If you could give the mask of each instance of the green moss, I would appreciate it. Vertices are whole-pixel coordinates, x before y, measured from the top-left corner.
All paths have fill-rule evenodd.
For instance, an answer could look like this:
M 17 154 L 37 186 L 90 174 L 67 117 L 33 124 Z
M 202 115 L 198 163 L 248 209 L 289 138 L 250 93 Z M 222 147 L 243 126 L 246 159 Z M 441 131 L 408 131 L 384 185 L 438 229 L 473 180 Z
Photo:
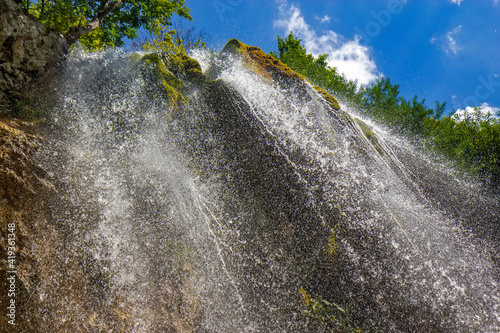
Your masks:
M 139 62 L 143 57 L 144 56 L 139 53 L 135 52 L 128 55 L 128 59 L 133 63 L 135 64 Z
M 234 54 L 238 54 L 244 56 L 255 71 L 265 77 L 276 80 L 288 79 L 294 81 L 300 81 L 304 82 L 305 78 L 291 69 L 279 60 L 270 55 L 263 52 L 260 48 L 253 46 L 249 46 L 235 39 L 231 39 L 226 45 L 223 50 L 223 52 Z
M 222 52 L 235 53 L 240 53 L 240 54 L 244 51 L 242 51 L 246 45 L 240 42 L 240 41 L 236 39 L 232 39 L 228 41 L 222 51 Z
M 338 248 L 337 241 L 337 229 L 338 225 L 337 223 L 331 231 L 330 230 L 330 235 L 327 248 L 327 253 L 334 259 L 338 258 L 337 257 L 338 251 L 337 253 Z
M 357 118 L 354 118 L 355 122 L 358 124 L 362 131 L 365 136 L 368 140 L 370 142 L 380 155 L 384 155 L 384 151 L 378 140 L 377 136 L 369 125 Z
M 180 91 L 183 87 L 182 83 L 166 66 L 164 62 L 161 58 L 157 53 L 151 53 L 142 57 L 140 60 L 141 61 L 152 66 L 155 70 L 158 79 L 169 99 L 171 107 L 170 111 L 168 115 L 170 119 L 174 110 L 176 110 L 180 103 L 186 101 L 183 95 Z
M 245 56 L 255 71 L 265 77 L 279 81 L 284 79 L 287 80 L 305 82 L 306 78 L 302 75 L 294 71 L 282 62 L 271 55 L 264 53 L 260 48 L 253 46 L 248 46 L 236 39 L 231 39 L 226 45 L 222 51 L 225 52 Z M 340 110 L 340 106 L 337 100 L 323 89 L 318 86 L 313 85 L 314 89 L 318 92 L 333 109 L 338 111 Z
M 157 74 L 161 76 L 162 79 L 168 82 L 172 85 L 176 87 L 180 87 L 181 83 L 175 76 L 166 66 L 164 62 L 161 58 L 158 53 L 149 53 L 151 54 L 144 55 L 141 59 L 144 63 L 153 65 L 157 71 Z
M 338 304 L 334 302 L 330 302 L 318 296 L 312 297 L 304 288 L 300 288 L 299 292 L 301 293 L 303 299 L 303 303 L 306 309 L 305 314 L 315 320 L 323 323 L 334 332 L 356 333 L 367 332 L 371 332 L 374 330 L 365 322 L 361 322 L 352 318 L 353 310 Z
M 338 102 L 334 97 L 329 94 L 323 89 L 318 86 L 313 85 L 314 88 L 326 101 L 334 110 L 338 111 L 340 110 L 340 106 Z
M 188 79 L 196 82 L 205 80 L 200 64 L 194 59 L 188 56 L 184 53 L 178 53 L 176 54 L 169 54 L 167 58 L 167 62 L 170 70 L 177 76 L 180 77 L 184 76 Z
M 192 58 L 181 52 L 176 54 L 161 52 L 163 53 L 154 52 L 141 57 L 141 60 L 148 64 L 152 64 L 157 69 L 157 73 L 162 83 L 168 91 L 172 92 L 172 89 L 178 93 L 182 100 L 184 100 L 184 98 L 180 92 L 189 83 L 205 81 L 206 79 L 198 62 Z M 132 59 L 137 58 L 134 55 Z
M 299 291 L 301 294 L 303 299 L 303 303 L 306 308 L 308 308 L 310 305 L 312 296 L 311 298 L 311 296 L 302 286 L 299 290 Z

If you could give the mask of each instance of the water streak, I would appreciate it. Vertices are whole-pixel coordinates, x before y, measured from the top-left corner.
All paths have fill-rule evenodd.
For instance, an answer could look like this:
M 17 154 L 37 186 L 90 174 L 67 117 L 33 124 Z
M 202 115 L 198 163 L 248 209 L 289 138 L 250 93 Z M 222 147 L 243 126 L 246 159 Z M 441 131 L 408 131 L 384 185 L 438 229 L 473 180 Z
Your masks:
M 433 173 L 447 184 L 449 191 L 460 191 L 464 186 L 423 160 L 423 155 L 405 142 L 404 149 L 380 129 L 372 127 L 380 146 L 372 144 L 352 114 L 332 110 L 308 83 L 297 93 L 296 87 L 262 78 L 237 58 L 198 52 L 194 55 L 214 80 L 186 91 L 187 102 L 175 111 L 147 65 L 138 64 L 119 52 L 74 55 L 60 91 L 61 102 L 52 119 L 54 131 L 61 137 L 54 146 L 65 156 L 63 160 L 51 161 L 51 167 L 67 185 L 67 196 L 74 205 L 92 206 L 99 212 L 93 220 L 84 220 L 60 210 L 60 216 L 76 236 L 68 244 L 71 255 L 93 265 L 87 269 L 96 282 L 88 302 L 100 299 L 104 307 L 114 307 L 129 321 L 132 332 L 159 332 L 170 329 L 210 332 L 318 332 L 332 328 L 305 315 L 299 288 L 354 310 L 356 321 L 384 331 L 494 331 L 500 329 L 500 294 L 495 264 L 491 258 L 495 240 L 480 237 L 464 225 L 466 217 L 459 211 L 446 208 L 454 203 L 437 204 L 439 193 L 432 192 L 421 174 Z M 334 239 L 336 248 L 328 253 L 327 247 Z

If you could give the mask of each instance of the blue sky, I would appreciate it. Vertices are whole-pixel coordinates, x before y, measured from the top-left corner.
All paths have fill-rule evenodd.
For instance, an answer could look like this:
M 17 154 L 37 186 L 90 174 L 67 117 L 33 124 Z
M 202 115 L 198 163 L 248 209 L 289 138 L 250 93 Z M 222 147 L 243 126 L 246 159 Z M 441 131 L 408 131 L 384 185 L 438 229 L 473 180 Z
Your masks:
M 447 112 L 473 106 L 483 106 L 495 113 L 500 110 L 500 0 L 332 0 L 186 0 L 186 4 L 191 10 L 193 20 L 190 24 L 211 36 L 211 46 L 220 50 L 230 38 L 236 38 L 247 44 L 258 46 L 266 52 L 277 49 L 277 34 L 285 38 L 290 30 L 300 38 L 311 54 L 330 53 L 329 64 L 336 67 L 349 78 L 358 80 L 359 84 L 368 84 L 382 76 L 389 77 L 393 83 L 398 83 L 403 96 L 409 98 L 416 94 L 420 99 L 425 98 L 428 106 L 433 108 L 435 100 L 447 102 Z

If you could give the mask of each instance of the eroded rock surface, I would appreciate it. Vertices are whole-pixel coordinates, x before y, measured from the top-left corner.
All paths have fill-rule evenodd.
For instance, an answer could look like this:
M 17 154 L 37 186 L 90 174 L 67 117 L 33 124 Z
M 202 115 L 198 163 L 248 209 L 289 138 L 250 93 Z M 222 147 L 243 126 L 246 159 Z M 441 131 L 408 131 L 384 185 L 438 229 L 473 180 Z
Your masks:
M 29 15 L 12 0 L 1 0 L 0 5 L 0 112 L 5 114 L 12 103 L 19 99 L 24 90 L 29 89 L 29 84 L 33 83 L 35 79 L 44 76 L 50 68 L 61 61 L 65 57 L 67 46 L 62 35 L 45 27 L 40 22 Z

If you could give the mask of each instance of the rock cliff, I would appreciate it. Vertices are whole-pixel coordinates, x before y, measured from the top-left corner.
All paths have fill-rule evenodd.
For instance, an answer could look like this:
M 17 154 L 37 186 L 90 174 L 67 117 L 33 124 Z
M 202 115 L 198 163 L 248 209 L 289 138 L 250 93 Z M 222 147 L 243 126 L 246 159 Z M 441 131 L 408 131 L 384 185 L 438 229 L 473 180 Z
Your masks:
M 62 35 L 43 26 L 40 22 L 29 15 L 12 0 L 1 0 L 0 5 L 0 115 L 8 115 L 12 113 L 16 106 L 32 88 L 36 80 L 47 74 L 53 66 L 59 63 L 64 58 L 67 51 L 66 43 Z
M 265 332 L 374 331 L 441 331 L 447 327 L 498 328 L 492 314 L 497 291 L 488 252 L 481 253 L 452 220 L 431 204 L 440 195 L 428 194 L 417 176 L 428 173 L 432 183 L 433 169 L 425 165 L 410 169 L 403 164 L 413 164 L 413 149 L 397 158 L 398 148 L 389 146 L 368 124 L 343 111 L 336 99 L 258 48 L 231 39 L 220 54 L 210 54 L 214 59 L 199 62 L 187 55 L 164 52 L 128 55 L 113 51 L 74 56 L 60 77 L 59 97 L 48 121 L 40 126 L 9 118 L 0 119 L 0 249 L 8 255 L 0 258 L 1 277 L 17 272 L 14 282 L 1 278 L 1 309 L 14 300 L 17 330 L 31 332 L 92 332 L 101 331 L 178 332 Z M 0 83 L 7 109 L 28 91 L 31 84 L 64 56 L 62 37 L 41 27 L 10 0 L 0 3 L 1 32 Z M 468 288 L 469 277 L 481 277 L 481 284 Z M 438 274 L 444 266 L 452 280 Z M 439 295 L 450 294 L 449 301 L 441 302 Z M 0 311 L 2 323 L 12 319 Z M 11 326 L 0 326 L 0 332 L 10 332 Z M 2 291 L 14 289 L 13 297 Z

